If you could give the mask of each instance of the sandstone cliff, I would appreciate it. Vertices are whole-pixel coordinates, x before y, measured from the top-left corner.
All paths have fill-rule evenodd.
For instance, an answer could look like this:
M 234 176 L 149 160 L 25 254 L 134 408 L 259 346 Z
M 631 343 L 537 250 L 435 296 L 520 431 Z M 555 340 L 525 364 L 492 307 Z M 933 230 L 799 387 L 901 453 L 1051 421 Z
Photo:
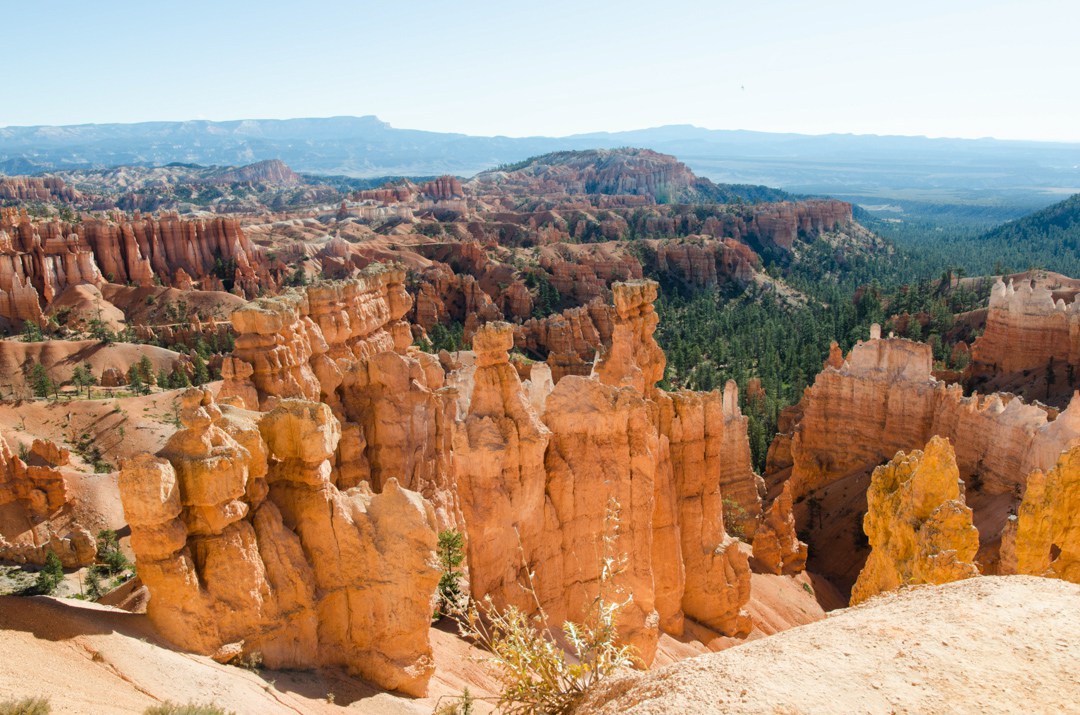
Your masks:
M 1024 496 L 1015 516 L 1010 518 L 1003 535 L 1001 564 L 1003 573 L 1032 575 L 1063 579 L 1080 584 L 1080 447 L 1075 447 L 1061 454 L 1056 466 L 1047 472 L 1036 471 L 1028 476 Z
M 885 591 L 890 591 L 904 585 L 945 583 L 979 575 L 974 560 L 979 544 L 979 535 L 972 523 L 972 511 L 965 504 L 954 453 L 948 441 L 935 435 L 923 450 L 897 454 L 892 461 L 874 470 L 867 496 L 868 510 L 864 520 L 864 529 L 870 542 L 871 552 L 852 590 L 851 604 L 855 605 Z
M 919 449 L 936 434 L 953 442 L 960 476 L 990 500 L 984 513 L 976 506 L 975 518 L 984 542 L 980 560 L 990 568 L 996 560 L 996 540 L 1004 525 L 1005 510 L 993 505 L 1022 491 L 1027 473 L 1053 468 L 1061 451 L 1080 442 L 1080 400 L 1058 415 L 1009 395 L 964 396 L 959 384 L 948 386 L 932 378 L 930 346 L 899 339 L 873 339 L 857 344 L 839 366 L 826 365 L 800 403 L 781 419 L 781 432 L 770 447 L 766 476 L 769 493 L 774 499 L 787 482 L 790 486 L 798 529 L 810 534 L 810 559 L 813 569 L 831 576 L 840 586 L 853 583 L 866 552 L 860 544 L 858 517 L 866 510 L 865 495 L 871 470 L 900 451 Z M 847 549 L 827 548 L 830 543 L 851 544 Z
M 264 415 L 215 405 L 208 391 L 190 390 L 183 394 L 183 427 L 156 456 L 144 453 L 129 461 L 120 474 L 121 492 L 140 575 L 151 595 L 147 614 L 164 635 L 181 647 L 208 655 L 229 646 L 248 655 L 258 653 L 270 668 L 309 668 L 319 665 L 341 665 L 385 688 L 423 695 L 433 669 L 427 631 L 436 580 L 434 513 L 419 495 L 400 489 L 392 479 L 377 496 L 364 488 L 342 492 L 333 485 L 331 460 L 340 438 L 339 424 L 325 404 L 286 400 Z
M 147 287 L 157 282 L 166 285 L 189 285 L 193 279 L 205 289 L 227 289 L 249 297 L 280 286 L 280 268 L 272 268 L 261 252 L 249 243 L 236 219 L 182 219 L 173 213 L 154 218 L 116 214 L 113 220 L 87 219 L 75 224 L 57 221 L 33 221 L 24 213 L 6 211 L 0 215 L 0 316 L 15 321 L 29 320 L 40 322 L 43 309 L 67 286 L 81 284 L 132 283 Z

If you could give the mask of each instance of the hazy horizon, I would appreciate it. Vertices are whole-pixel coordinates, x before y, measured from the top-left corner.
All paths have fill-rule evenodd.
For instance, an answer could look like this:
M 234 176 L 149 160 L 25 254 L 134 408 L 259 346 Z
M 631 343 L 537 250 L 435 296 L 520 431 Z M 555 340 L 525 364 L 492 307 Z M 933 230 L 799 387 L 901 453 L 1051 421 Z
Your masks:
M 1080 6 L 1055 0 L 914 2 L 880 7 L 852 0 L 830 0 L 812 5 L 787 0 L 753 3 L 671 0 L 662 7 L 638 1 L 587 4 L 553 0 L 540 8 L 482 0 L 456 5 L 424 0 L 408 4 L 322 0 L 297 7 L 281 1 L 225 3 L 193 0 L 180 6 L 126 2 L 88 4 L 64 0 L 5 7 L 11 33 L 6 47 L 17 68 L 7 74 L 9 100 L 0 111 L 0 126 L 54 126 L 206 119 L 216 121 L 374 115 L 395 127 L 481 136 L 553 137 L 687 124 L 715 129 L 815 135 L 832 134 L 1080 142 L 1080 96 L 1068 90 L 1067 78 L 1080 74 L 1080 57 L 1071 34 L 1080 20 Z
M 685 127 L 704 131 L 739 132 L 816 137 L 839 136 L 852 137 L 905 138 L 939 140 L 986 141 L 1063 144 L 1080 144 L 1080 140 L 1070 140 L 1007 138 L 988 136 L 975 137 L 945 136 L 932 136 L 916 134 L 879 134 L 856 132 L 823 132 L 819 133 L 768 131 L 755 129 L 707 127 L 686 123 L 674 123 L 645 127 L 635 127 L 618 130 L 597 129 L 562 135 L 524 134 L 519 135 L 506 133 L 482 134 L 458 132 L 432 127 L 399 126 L 385 120 L 377 115 L 332 115 L 334 116 L 240 117 L 219 119 L 209 118 L 154 119 L 128 122 L 85 122 L 74 124 L 0 125 L 0 129 L 15 129 L 90 126 L 201 122 L 221 123 L 251 121 L 290 121 L 339 119 L 343 118 L 358 119 L 373 117 L 395 129 L 443 134 L 459 134 L 465 136 L 481 138 L 503 138 L 514 139 L 545 138 L 560 139 L 605 134 L 617 134 L 631 132 L 644 132 L 668 128 Z

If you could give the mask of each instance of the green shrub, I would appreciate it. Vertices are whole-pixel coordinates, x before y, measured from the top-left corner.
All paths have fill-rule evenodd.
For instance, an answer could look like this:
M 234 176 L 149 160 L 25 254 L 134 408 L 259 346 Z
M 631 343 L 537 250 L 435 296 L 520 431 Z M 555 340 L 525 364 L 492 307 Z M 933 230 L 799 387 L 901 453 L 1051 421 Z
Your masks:
M 437 588 L 437 604 L 435 618 L 450 615 L 460 609 L 463 595 L 460 584 L 461 572 L 455 570 L 464 561 L 463 542 L 462 534 L 454 530 L 444 530 L 438 534 L 437 554 L 443 570 Z
M 54 592 L 64 576 L 62 563 L 56 553 L 50 549 L 47 555 L 45 563 L 38 575 L 35 587 L 36 592 L 43 595 L 47 595 Z

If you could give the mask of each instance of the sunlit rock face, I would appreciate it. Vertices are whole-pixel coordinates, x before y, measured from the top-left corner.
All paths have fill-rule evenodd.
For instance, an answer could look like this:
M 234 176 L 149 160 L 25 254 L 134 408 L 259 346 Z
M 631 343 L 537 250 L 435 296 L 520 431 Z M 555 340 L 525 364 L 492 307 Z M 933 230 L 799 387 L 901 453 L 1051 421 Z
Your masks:
M 874 470 L 867 496 L 868 511 L 864 519 L 864 529 L 871 547 L 871 552 L 852 590 L 851 603 L 855 605 L 875 595 L 905 585 L 945 583 L 978 575 L 975 558 L 979 545 L 979 535 L 972 522 L 972 510 L 966 506 L 954 453 L 948 441 L 934 436 L 923 450 L 897 454 L 892 461 Z
M 365 488 L 342 491 L 333 486 L 331 460 L 340 438 L 340 424 L 325 404 L 285 399 L 268 414 L 215 405 L 208 391 L 190 390 L 184 394 L 180 418 L 184 426 L 157 455 L 142 454 L 129 461 L 120 474 L 120 488 L 140 575 L 151 594 L 147 614 L 164 635 L 182 648 L 209 654 L 236 642 L 247 655 L 256 653 L 271 668 L 309 668 L 321 665 L 342 665 L 382 687 L 422 695 L 433 670 L 428 635 L 431 603 L 439 572 L 435 559 L 435 514 L 418 494 L 401 489 L 392 479 L 378 495 Z

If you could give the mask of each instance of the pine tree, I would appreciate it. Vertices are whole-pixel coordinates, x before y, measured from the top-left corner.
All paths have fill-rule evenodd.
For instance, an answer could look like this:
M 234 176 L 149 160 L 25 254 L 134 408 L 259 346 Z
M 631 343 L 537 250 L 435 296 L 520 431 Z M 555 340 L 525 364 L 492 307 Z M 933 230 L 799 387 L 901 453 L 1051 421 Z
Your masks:
M 37 397 L 47 397 L 55 392 L 55 386 L 52 380 L 49 376 L 44 366 L 40 363 L 35 363 L 31 369 L 30 374 L 30 383 L 33 394 Z
M 36 590 L 41 594 L 47 595 L 54 592 L 64 576 L 62 562 L 54 551 L 50 549 L 46 557 L 45 563 L 42 569 L 39 573 L 36 583 Z
M 210 381 L 210 375 L 206 363 L 200 354 L 197 351 L 192 358 L 193 372 L 192 383 L 195 385 L 201 385 Z

